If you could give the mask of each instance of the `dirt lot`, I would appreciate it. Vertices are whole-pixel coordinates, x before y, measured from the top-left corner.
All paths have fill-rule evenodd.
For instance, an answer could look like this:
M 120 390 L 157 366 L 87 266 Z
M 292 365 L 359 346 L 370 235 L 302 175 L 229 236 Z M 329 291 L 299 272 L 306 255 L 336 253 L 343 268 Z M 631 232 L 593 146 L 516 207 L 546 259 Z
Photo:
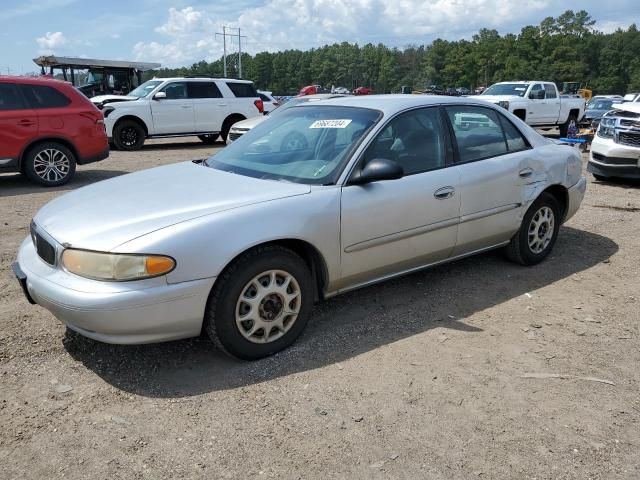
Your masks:
M 217 478 L 596 479 L 640 479 L 640 186 L 590 181 L 582 210 L 562 230 L 552 257 L 534 269 L 507 263 L 499 253 L 490 253 L 338 297 L 317 306 L 305 334 L 294 347 L 269 359 L 252 363 L 233 361 L 216 352 L 205 338 L 146 346 L 114 346 L 102 344 L 69 333 L 49 312 L 27 303 L 9 270 L 20 242 L 27 235 L 30 218 L 44 203 L 70 189 L 150 166 L 206 156 L 215 149 L 190 140 L 155 142 L 140 153 L 114 152 L 105 162 L 80 168 L 74 181 L 65 188 L 48 190 L 33 186 L 17 175 L 0 176 L 0 461 L 3 478 L 127 478 Z

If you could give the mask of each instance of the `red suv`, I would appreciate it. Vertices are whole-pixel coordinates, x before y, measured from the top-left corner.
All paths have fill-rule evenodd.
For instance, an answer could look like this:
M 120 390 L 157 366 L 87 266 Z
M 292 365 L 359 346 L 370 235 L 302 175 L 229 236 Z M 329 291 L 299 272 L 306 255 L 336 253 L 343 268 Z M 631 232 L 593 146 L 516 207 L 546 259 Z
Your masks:
M 0 76 L 0 173 L 11 172 L 22 172 L 33 181 L 45 186 L 59 186 L 70 180 L 75 172 L 76 164 L 85 164 L 108 158 L 109 149 L 102 113 L 81 93 L 69 83 L 48 78 L 39 78 Z

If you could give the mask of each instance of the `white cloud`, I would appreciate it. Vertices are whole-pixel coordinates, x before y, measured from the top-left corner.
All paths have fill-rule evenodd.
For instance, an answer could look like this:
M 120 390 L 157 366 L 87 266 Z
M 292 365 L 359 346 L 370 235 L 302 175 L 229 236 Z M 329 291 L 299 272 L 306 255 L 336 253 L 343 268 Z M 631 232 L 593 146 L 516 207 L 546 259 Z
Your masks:
M 62 32 L 58 31 L 59 32 L 47 32 L 44 36 L 36 38 L 36 42 L 40 48 L 43 53 L 51 52 L 55 49 L 59 48 L 63 46 L 67 43 L 67 39 Z
M 222 54 L 222 40 L 214 36 L 224 24 L 240 28 L 247 38 L 243 40 L 243 49 L 251 53 L 267 50 L 306 49 L 334 42 L 382 43 L 399 46 L 409 43 L 427 43 L 436 37 L 456 39 L 470 35 L 483 27 L 518 30 L 533 17 L 540 17 L 555 3 L 549 0 L 398 0 L 267 0 L 263 6 L 246 8 L 236 17 L 223 18 L 204 9 L 197 9 L 190 6 L 182 9 L 170 8 L 167 21 L 154 30 L 164 37 L 164 41 L 138 42 L 134 47 L 134 56 L 139 60 L 159 61 L 168 66 L 188 63 L 194 61 L 217 58 Z M 237 40 L 229 48 L 237 50 Z
M 626 30 L 630 26 L 632 22 L 605 21 L 604 22 L 600 22 L 596 24 L 596 29 L 604 33 L 612 33 L 619 29 Z

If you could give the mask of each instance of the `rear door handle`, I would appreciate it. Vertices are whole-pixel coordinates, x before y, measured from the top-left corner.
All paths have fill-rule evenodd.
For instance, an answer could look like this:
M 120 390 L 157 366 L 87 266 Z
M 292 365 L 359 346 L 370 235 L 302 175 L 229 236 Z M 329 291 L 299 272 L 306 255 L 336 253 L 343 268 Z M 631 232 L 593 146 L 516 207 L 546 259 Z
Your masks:
M 533 172 L 533 169 L 529 168 L 525 168 L 521 170 L 520 169 L 519 176 L 522 178 L 527 178 L 531 176 Z
M 185 105 L 181 105 L 181 108 L 191 108 L 191 105 L 187 105 L 189 104 Z
M 18 125 L 23 126 L 31 126 L 35 125 L 35 122 L 27 119 L 23 119 L 18 122 Z
M 447 187 L 442 187 L 438 189 L 434 192 L 434 197 L 437 199 L 441 200 L 453 197 L 455 191 L 454 187 L 450 186 L 445 186 Z
M 220 103 L 220 104 L 217 105 L 219 106 L 226 106 L 228 105 L 224 103 Z

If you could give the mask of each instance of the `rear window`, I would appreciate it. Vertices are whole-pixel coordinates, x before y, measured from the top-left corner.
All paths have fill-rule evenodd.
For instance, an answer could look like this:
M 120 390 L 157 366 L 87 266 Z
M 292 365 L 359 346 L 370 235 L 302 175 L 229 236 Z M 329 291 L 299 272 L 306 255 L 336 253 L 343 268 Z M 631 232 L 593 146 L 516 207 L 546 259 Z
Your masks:
M 214 82 L 188 82 L 188 86 L 189 98 L 221 98 L 222 96 L 217 86 Z
M 71 103 L 71 100 L 63 94 L 54 88 L 48 86 L 36 85 L 21 85 L 21 89 L 29 104 L 33 108 L 55 108 L 67 106 Z
M 0 111 L 5 110 L 11 110 L 24 109 L 25 107 L 19 92 L 17 88 L 14 84 L 6 84 L 2 83 L 4 84 L 0 84 Z
M 252 98 L 254 97 L 258 97 L 257 91 L 252 83 L 245 83 L 227 82 L 227 86 L 231 89 L 235 97 L 248 97 Z

